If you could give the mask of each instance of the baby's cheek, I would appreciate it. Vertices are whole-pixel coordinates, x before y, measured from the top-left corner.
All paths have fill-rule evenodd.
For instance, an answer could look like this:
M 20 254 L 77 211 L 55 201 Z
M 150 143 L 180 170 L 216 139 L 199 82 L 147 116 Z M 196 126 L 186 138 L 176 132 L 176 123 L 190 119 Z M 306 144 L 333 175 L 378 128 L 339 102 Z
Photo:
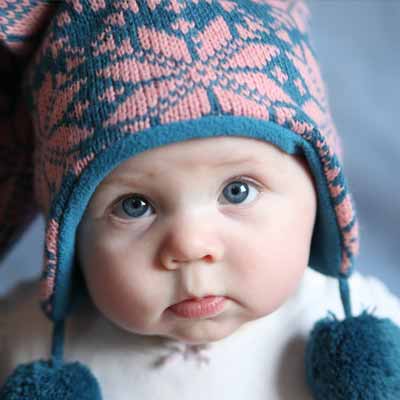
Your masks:
M 127 278 L 120 275 L 114 271 L 114 273 L 105 275 L 104 280 L 106 288 L 103 288 L 104 283 L 100 283 L 97 279 L 92 285 L 91 295 L 96 305 L 100 312 L 117 325 L 126 330 L 137 333 L 144 333 L 148 324 L 151 316 L 154 312 L 153 304 L 151 300 L 150 295 L 143 286 Z
M 116 260 L 115 256 L 103 252 L 101 259 L 101 263 L 97 264 L 94 273 L 87 274 L 88 287 L 92 298 L 99 311 L 107 318 L 120 327 L 131 332 L 142 334 L 149 333 L 159 317 L 163 307 L 165 307 L 165 302 L 166 296 L 162 289 L 166 287 L 165 282 L 159 282 L 159 278 L 149 273 L 150 267 L 136 258 L 130 257 L 126 257 Z M 148 268 L 147 274 L 143 269 Z
M 281 306 L 290 296 L 295 290 L 299 283 L 307 265 L 304 256 L 299 256 L 298 252 L 292 247 L 289 249 L 278 241 L 274 243 L 257 243 L 253 241 L 251 246 L 248 244 L 247 250 L 237 253 L 235 268 L 234 289 L 245 306 L 252 315 L 253 318 L 258 318 L 270 314 Z
M 286 300 L 288 292 L 288 279 L 282 279 L 282 276 L 273 271 L 268 268 L 264 268 L 264 271 L 260 269 L 252 275 L 252 279 L 248 281 L 248 302 L 256 317 L 261 317 L 269 314 L 276 310 Z

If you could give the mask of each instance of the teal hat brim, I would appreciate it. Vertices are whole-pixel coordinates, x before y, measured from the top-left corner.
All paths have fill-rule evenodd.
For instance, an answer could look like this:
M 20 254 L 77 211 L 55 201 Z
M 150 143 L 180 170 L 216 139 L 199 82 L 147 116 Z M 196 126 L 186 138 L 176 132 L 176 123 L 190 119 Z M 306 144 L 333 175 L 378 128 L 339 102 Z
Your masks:
M 62 187 L 71 189 L 70 193 L 60 192 L 53 205 L 52 213 L 59 222 L 58 253 L 58 267 L 55 279 L 55 289 L 52 297 L 47 301 L 52 303 L 49 312 L 49 303 L 41 305 L 53 320 L 60 320 L 64 318 L 72 305 L 73 275 L 73 267 L 75 263 L 75 240 L 77 228 L 88 204 L 99 183 L 115 168 L 125 160 L 140 153 L 160 146 L 191 139 L 224 136 L 240 136 L 264 140 L 276 146 L 288 154 L 304 154 L 316 183 L 318 194 L 318 205 L 309 261 L 309 266 L 323 274 L 336 277 L 340 275 L 341 257 L 342 252 L 340 228 L 336 219 L 334 200 L 330 197 L 328 185 L 317 150 L 304 138 L 288 129 L 269 121 L 247 117 L 229 116 L 208 116 L 197 119 L 177 122 L 153 127 L 138 133 L 120 136 L 104 150 L 99 151 L 75 183 L 65 182 Z M 71 175 L 64 179 L 77 179 Z M 57 216 L 57 211 L 63 213 Z

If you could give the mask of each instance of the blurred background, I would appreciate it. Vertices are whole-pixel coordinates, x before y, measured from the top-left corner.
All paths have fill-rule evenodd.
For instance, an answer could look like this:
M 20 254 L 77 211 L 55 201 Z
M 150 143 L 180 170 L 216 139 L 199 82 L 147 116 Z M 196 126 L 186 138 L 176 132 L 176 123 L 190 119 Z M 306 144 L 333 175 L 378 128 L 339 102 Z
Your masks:
M 395 293 L 400 297 L 400 178 L 397 174 L 400 170 L 400 122 L 396 119 L 399 115 L 400 71 L 400 0 L 308 0 L 312 15 L 312 30 L 315 48 L 319 58 L 323 75 L 327 83 L 334 121 L 343 140 L 344 154 L 344 169 L 355 200 L 360 222 L 361 245 L 357 268 L 360 272 L 377 276 Z
M 356 205 L 360 221 L 361 251 L 356 268 L 363 274 L 378 276 L 392 292 L 400 296 L 400 180 L 398 174 L 400 163 L 400 122 L 396 119 L 399 113 L 400 71 L 400 0 L 308 0 L 312 16 L 312 32 L 323 75 L 327 83 L 333 116 L 337 127 L 342 137 L 344 150 L 344 168 Z M 39 275 L 41 270 L 44 235 L 44 220 L 38 217 L 0 266 L 0 295 L 20 280 Z

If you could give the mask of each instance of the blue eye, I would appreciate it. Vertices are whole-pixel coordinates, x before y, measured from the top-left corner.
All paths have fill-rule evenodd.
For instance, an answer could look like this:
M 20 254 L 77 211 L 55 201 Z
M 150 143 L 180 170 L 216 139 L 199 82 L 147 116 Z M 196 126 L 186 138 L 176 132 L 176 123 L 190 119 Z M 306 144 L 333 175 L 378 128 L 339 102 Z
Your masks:
M 248 196 L 249 192 L 249 185 L 246 183 L 242 181 L 235 181 L 230 183 L 226 186 L 225 187 L 223 191 L 224 196 L 229 200 L 231 200 L 233 204 L 238 204 L 245 200 Z
M 125 214 L 129 216 L 129 217 L 136 218 L 143 216 L 146 212 L 151 207 L 147 201 L 147 200 L 140 196 L 135 195 L 137 196 L 131 196 L 124 199 L 121 204 L 122 204 L 122 208 Z
M 127 217 L 137 219 L 146 215 L 149 210 L 154 212 L 154 209 L 144 196 L 137 194 L 133 194 L 117 203 L 118 209 L 121 208 L 122 218 Z M 259 186 L 249 181 L 250 185 L 244 180 L 235 180 L 226 185 L 223 191 L 223 195 L 228 201 L 228 203 L 235 204 L 240 204 L 249 198 L 250 188 L 258 187 Z M 118 207 L 120 203 L 122 207 Z M 150 214 L 146 216 L 152 215 Z

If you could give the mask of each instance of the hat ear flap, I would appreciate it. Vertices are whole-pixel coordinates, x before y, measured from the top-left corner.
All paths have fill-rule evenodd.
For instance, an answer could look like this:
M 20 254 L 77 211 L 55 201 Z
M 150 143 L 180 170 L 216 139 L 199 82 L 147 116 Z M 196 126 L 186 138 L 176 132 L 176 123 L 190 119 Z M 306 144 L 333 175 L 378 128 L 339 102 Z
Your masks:
M 0 185 L 0 224 L 2 228 L 0 232 L 0 261 L 31 223 L 38 212 L 38 208 L 34 201 L 33 182 L 33 175 L 34 133 L 31 120 L 26 107 L 23 101 L 22 88 L 23 73 L 39 42 L 41 34 L 47 27 L 56 8 L 56 2 L 49 2 L 30 0 L 23 3 L 14 1 L 4 1 L 0 3 L 1 28 L 0 33 Z

